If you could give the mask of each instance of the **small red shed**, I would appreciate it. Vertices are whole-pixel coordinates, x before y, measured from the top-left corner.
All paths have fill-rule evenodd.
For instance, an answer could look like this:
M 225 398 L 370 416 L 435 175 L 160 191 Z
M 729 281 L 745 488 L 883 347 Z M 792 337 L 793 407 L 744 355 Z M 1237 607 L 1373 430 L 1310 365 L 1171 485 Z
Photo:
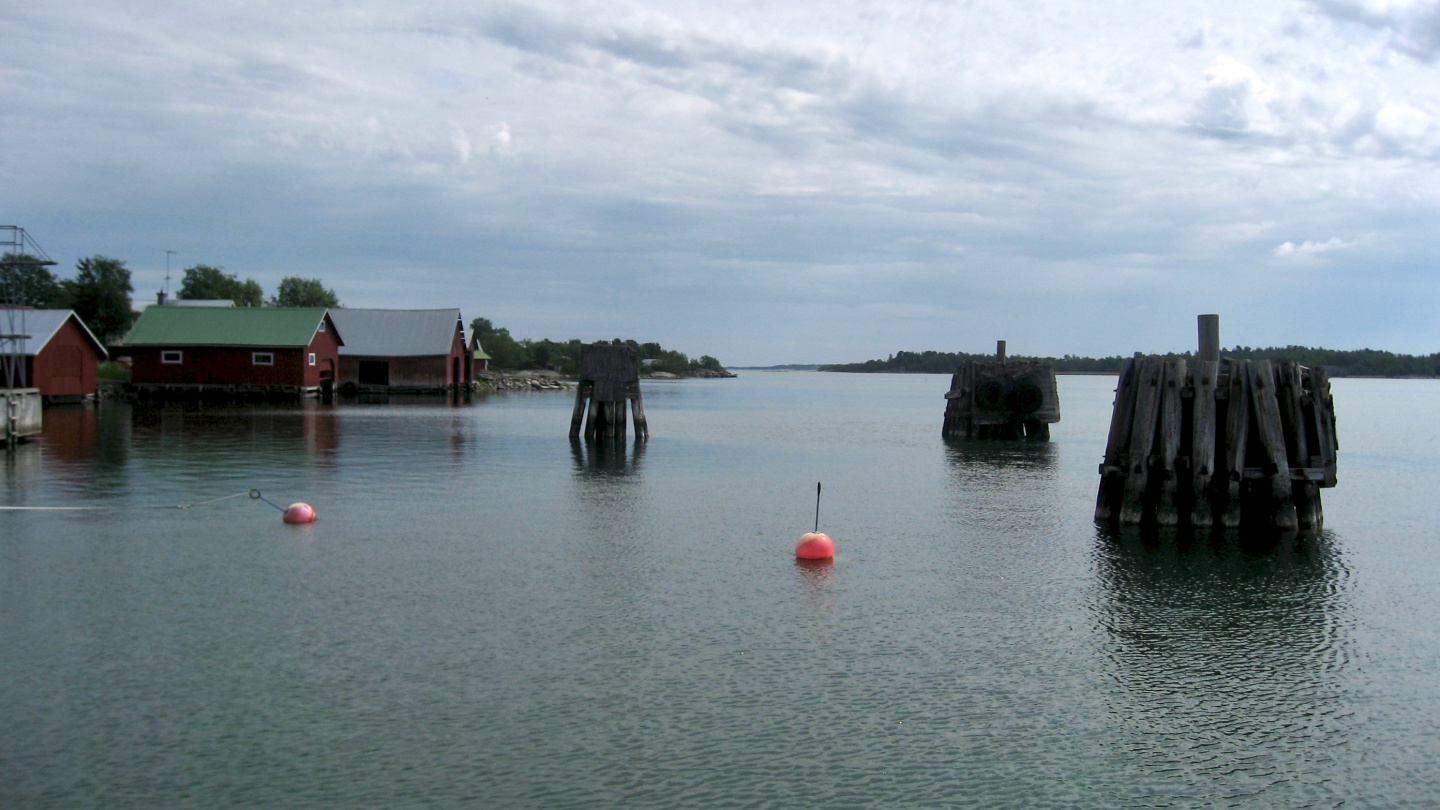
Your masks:
M 6 313 L 6 322 L 13 320 L 18 334 L 29 335 L 20 341 L 20 353 L 25 357 L 25 379 L 29 387 L 38 388 L 46 401 L 78 400 L 96 395 L 98 388 L 98 363 L 108 357 L 104 346 L 72 310 L 15 308 Z
M 234 307 L 226 308 L 150 306 L 141 315 L 122 343 L 132 360 L 132 384 L 142 389 L 213 389 L 306 394 L 319 393 L 327 383 L 333 384 L 338 368 L 338 349 L 344 342 L 325 308 Z

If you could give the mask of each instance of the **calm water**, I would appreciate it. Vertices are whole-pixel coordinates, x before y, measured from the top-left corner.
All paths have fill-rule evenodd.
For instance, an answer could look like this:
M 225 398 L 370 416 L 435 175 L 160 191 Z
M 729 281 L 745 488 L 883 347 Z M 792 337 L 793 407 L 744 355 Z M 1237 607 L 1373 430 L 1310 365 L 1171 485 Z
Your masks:
M 1315 536 L 1194 538 L 1100 532 L 1090 521 L 1114 378 L 1061 377 L 1063 419 L 1049 445 L 946 445 L 939 436 L 946 377 L 749 372 L 739 379 L 646 384 L 650 444 L 608 454 L 569 444 L 570 394 L 503 394 L 455 408 L 442 401 L 331 407 L 139 410 L 122 405 L 48 410 L 46 436 L 4 461 L 0 503 L 114 507 L 86 512 L 0 514 L 0 807 L 324 806 L 683 807 L 1435 806 L 1440 803 L 1440 498 L 1440 382 L 1335 380 L 1341 444 L 1339 489 L 1325 491 L 1326 531 Z M 228 495 L 256 486 L 277 502 L 310 501 L 322 517 L 313 527 L 283 526 L 275 509 L 243 498 L 182 511 L 143 508 Z M 825 482 L 821 524 L 838 542 L 832 565 L 799 566 L 789 552 L 813 520 L 815 481 Z

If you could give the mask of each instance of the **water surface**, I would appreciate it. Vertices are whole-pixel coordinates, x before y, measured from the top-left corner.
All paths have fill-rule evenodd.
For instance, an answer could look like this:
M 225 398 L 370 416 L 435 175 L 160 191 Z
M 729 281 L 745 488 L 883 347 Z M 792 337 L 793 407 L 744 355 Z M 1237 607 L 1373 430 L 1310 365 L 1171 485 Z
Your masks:
M 243 806 L 744 807 L 1429 806 L 1439 794 L 1440 710 L 1436 504 L 1428 485 L 1440 476 L 1439 382 L 1336 379 L 1340 487 L 1325 491 L 1326 531 L 1285 537 L 1099 531 L 1090 519 L 1115 379 L 1060 377 L 1063 418 L 1050 444 L 946 444 L 939 435 L 947 377 L 748 372 L 738 379 L 646 383 L 650 443 L 606 450 L 569 442 L 570 395 L 546 393 L 330 406 L 141 409 L 119 404 L 48 410 L 45 437 L 6 459 L 0 503 L 102 506 L 105 510 L 0 514 L 0 807 Z M 244 497 L 186 510 L 156 510 L 255 488 L 281 503 L 304 499 L 321 514 L 312 527 L 285 527 L 274 509 Z M 840 548 L 834 564 L 798 565 L 790 550 L 814 519 L 815 481 L 824 481 L 821 524 Z

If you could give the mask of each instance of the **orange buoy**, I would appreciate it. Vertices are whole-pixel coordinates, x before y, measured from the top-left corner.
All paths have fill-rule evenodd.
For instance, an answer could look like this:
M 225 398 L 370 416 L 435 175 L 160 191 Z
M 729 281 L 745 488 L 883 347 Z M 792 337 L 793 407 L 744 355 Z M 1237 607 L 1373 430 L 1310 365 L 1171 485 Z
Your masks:
M 292 504 L 285 510 L 282 520 L 288 524 L 302 524 L 313 523 L 317 518 L 315 511 L 310 505 L 302 502 Z
M 815 560 L 829 559 L 834 557 L 834 544 L 830 537 L 822 533 L 816 532 L 806 532 L 800 539 L 795 550 L 795 554 L 798 559 Z

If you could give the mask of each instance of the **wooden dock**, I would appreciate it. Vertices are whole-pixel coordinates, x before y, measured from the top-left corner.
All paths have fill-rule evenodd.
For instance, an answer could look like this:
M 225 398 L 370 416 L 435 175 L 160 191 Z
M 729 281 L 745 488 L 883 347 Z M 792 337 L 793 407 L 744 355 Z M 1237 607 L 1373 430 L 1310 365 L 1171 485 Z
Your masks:
M 941 435 L 948 439 L 1018 439 L 1049 440 L 1049 424 L 1060 421 L 1060 410 L 1054 370 L 1052 364 L 1036 361 L 1006 362 L 1006 341 L 997 341 L 997 359 L 993 361 L 962 361 L 952 376 L 950 390 L 944 395 L 947 402 Z
M 1324 525 L 1319 489 L 1335 486 L 1338 445 L 1331 393 L 1325 369 L 1291 361 L 1245 360 L 1219 356 L 1218 316 L 1204 315 L 1200 317 L 1200 352 L 1192 363 L 1181 357 L 1138 356 L 1125 361 L 1120 372 L 1094 517 L 1104 523 L 1239 527 L 1243 524 L 1312 531 Z
M 569 434 L 571 438 L 579 437 L 584 418 L 584 436 L 587 441 L 604 440 L 626 441 L 626 402 L 630 402 L 637 441 L 648 440 L 648 429 L 639 384 L 639 360 L 635 348 L 619 343 L 599 342 L 582 347 L 577 395 Z

